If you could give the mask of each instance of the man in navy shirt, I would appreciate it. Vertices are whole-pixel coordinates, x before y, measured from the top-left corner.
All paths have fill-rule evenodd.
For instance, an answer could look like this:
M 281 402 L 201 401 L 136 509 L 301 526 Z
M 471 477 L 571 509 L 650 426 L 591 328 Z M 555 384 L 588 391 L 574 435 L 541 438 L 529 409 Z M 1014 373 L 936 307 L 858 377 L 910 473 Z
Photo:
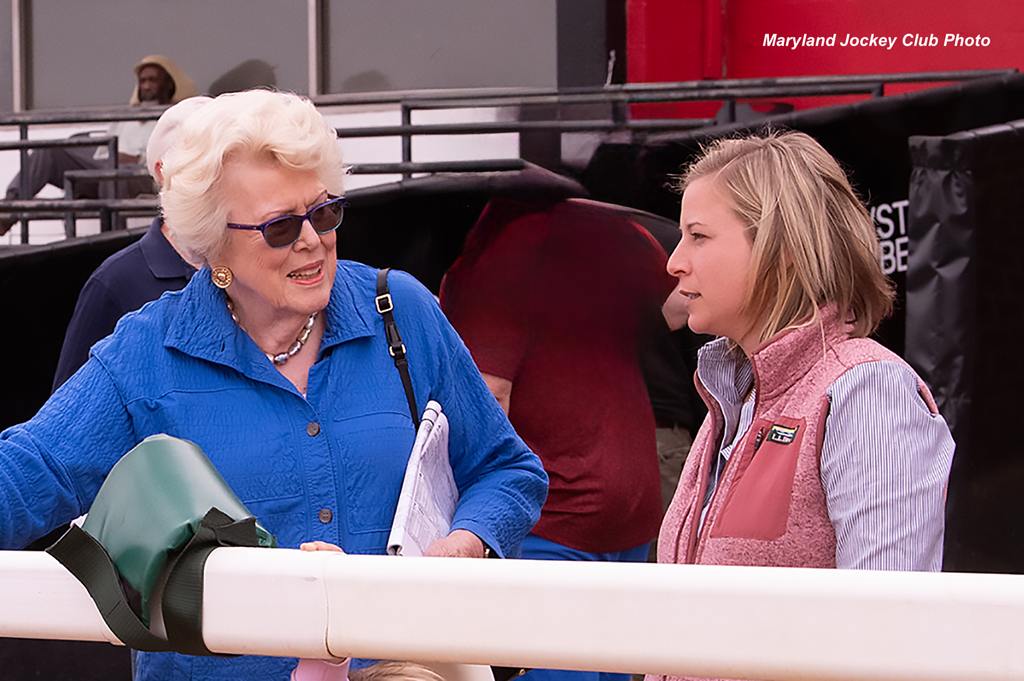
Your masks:
M 81 292 L 67 330 L 52 388 L 57 389 L 87 361 L 91 345 L 112 333 L 117 322 L 124 314 L 138 309 L 167 291 L 179 290 L 187 284 L 195 269 L 183 259 L 168 239 L 166 228 L 161 217 L 157 217 L 140 240 L 107 258 L 88 279 Z M 163 157 L 173 144 L 180 124 L 199 106 L 211 100 L 205 97 L 194 97 L 185 100 L 168 109 L 160 118 L 149 140 L 146 151 L 147 165 L 158 185 L 162 184 L 161 166 Z
M 195 269 L 186 263 L 162 234 L 162 219 L 157 216 L 140 240 L 108 257 L 88 279 L 80 294 L 65 336 L 52 389 L 57 389 L 86 362 L 92 345 L 112 332 L 118 320 L 124 315 L 157 298 L 166 291 L 179 290 L 186 285 Z

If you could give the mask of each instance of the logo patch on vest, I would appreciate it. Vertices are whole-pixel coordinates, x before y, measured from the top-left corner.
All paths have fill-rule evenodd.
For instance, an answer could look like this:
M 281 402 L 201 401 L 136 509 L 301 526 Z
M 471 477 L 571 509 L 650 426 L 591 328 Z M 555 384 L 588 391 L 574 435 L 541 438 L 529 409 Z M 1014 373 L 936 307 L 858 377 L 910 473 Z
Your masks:
M 779 424 L 773 424 L 768 435 L 768 440 L 777 444 L 787 445 L 793 442 L 798 431 L 799 427 L 790 427 Z

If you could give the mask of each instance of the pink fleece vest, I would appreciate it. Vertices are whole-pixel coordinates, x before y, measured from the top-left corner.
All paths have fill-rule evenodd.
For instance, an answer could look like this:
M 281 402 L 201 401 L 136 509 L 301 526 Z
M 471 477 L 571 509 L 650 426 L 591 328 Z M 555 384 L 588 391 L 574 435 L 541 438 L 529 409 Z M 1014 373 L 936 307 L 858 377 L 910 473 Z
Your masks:
M 820 474 L 820 456 L 829 404 L 827 390 L 842 374 L 858 364 L 875 361 L 904 361 L 871 339 L 849 339 L 847 326 L 838 322 L 833 308 L 822 310 L 822 322 L 791 330 L 765 343 L 751 358 L 757 395 L 751 426 L 733 450 L 716 489 L 700 532 L 697 528 L 709 473 L 721 443 L 724 425 L 721 409 L 698 378 L 697 387 L 710 412 L 696 437 L 660 531 L 657 561 L 667 563 L 835 568 L 836 537 L 828 515 Z M 933 413 L 938 412 L 930 394 L 922 382 L 920 392 Z

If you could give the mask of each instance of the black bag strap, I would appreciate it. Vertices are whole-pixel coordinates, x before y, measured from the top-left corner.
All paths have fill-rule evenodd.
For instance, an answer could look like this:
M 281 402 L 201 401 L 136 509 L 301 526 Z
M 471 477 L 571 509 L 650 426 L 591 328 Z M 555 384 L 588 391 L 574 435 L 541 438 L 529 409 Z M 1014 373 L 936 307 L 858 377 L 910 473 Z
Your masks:
M 412 421 L 414 428 L 418 428 L 420 419 L 417 407 L 407 361 L 406 350 L 393 315 L 394 305 L 393 299 L 389 291 L 387 279 L 390 268 L 384 268 L 378 271 L 376 286 L 375 306 L 378 313 L 382 316 L 384 323 L 389 352 L 400 375 L 405 392 Z
M 233 546 L 259 547 L 255 518 L 249 517 L 236 521 L 216 508 L 211 508 L 204 517 L 189 543 L 176 555 L 168 566 L 168 576 L 162 600 L 162 612 L 168 639 L 176 651 L 194 655 L 217 655 L 207 648 L 202 636 L 203 617 L 202 612 L 205 566 L 208 557 L 216 548 Z
M 83 584 L 96 605 L 104 621 L 115 635 L 127 646 L 136 649 L 156 652 L 170 650 L 168 641 L 152 633 L 130 607 L 115 566 L 103 547 L 97 540 L 76 525 L 71 525 L 65 534 L 46 551 L 58 561 Z
M 96 604 L 104 621 L 121 642 L 134 649 L 150 652 L 171 651 L 195 655 L 219 655 L 207 649 L 202 637 L 202 606 L 205 562 L 214 549 L 223 546 L 258 546 L 255 518 L 247 518 L 237 521 L 215 508 L 211 508 L 202 520 L 196 532 L 186 546 L 170 559 L 166 568 L 168 575 L 162 600 L 162 610 L 168 637 L 162 637 L 150 631 L 131 607 L 112 559 L 98 541 L 75 524 L 47 551 L 82 583 Z

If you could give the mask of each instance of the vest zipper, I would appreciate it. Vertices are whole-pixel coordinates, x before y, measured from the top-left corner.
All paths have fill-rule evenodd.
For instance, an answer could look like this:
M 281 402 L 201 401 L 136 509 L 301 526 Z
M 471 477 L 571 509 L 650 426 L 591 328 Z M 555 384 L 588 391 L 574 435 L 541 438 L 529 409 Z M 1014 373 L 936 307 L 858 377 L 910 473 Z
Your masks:
M 703 526 L 698 531 L 699 518 L 702 508 L 702 495 L 698 493 L 694 508 L 698 514 L 693 522 L 686 553 L 687 563 L 697 564 L 703 551 L 703 543 L 709 535 L 710 529 L 718 515 L 718 510 L 715 505 L 716 499 L 727 476 L 727 471 L 734 467 L 730 465 L 734 458 L 742 458 L 742 448 L 737 457 L 730 456 L 720 474 L 718 482 L 710 500 L 707 514 Z M 761 386 L 756 364 L 751 358 L 751 366 L 755 389 L 751 428 L 758 419 L 758 408 L 761 396 Z M 762 443 L 764 432 L 763 425 L 757 432 L 751 456 L 755 453 Z M 695 380 L 695 384 L 702 396 L 707 392 L 699 380 Z M 706 489 L 708 475 L 704 475 L 700 489 Z M 720 449 L 715 449 L 711 458 L 714 459 Z M 710 401 L 705 398 L 705 402 L 711 407 Z M 717 407 L 717 398 L 714 403 Z M 716 412 L 712 412 L 713 418 Z
M 707 486 L 711 462 L 714 458 L 713 454 L 700 462 L 697 475 L 698 484 L 697 489 L 699 490 L 691 504 L 686 517 L 681 524 L 677 535 L 674 562 L 680 562 L 680 552 L 684 563 L 693 563 L 699 534 L 698 529 L 699 519 L 702 507 L 703 491 Z M 695 372 L 695 386 L 699 395 L 708 407 L 711 421 L 711 439 L 713 448 L 721 435 L 720 431 L 723 427 L 723 420 L 717 400 L 713 398 L 700 381 Z M 683 545 L 684 531 L 686 535 Z M 711 451 L 717 453 L 717 448 Z
M 754 445 L 753 449 L 753 453 L 756 454 L 763 441 L 765 433 L 764 427 L 761 427 L 758 431 L 755 437 Z

